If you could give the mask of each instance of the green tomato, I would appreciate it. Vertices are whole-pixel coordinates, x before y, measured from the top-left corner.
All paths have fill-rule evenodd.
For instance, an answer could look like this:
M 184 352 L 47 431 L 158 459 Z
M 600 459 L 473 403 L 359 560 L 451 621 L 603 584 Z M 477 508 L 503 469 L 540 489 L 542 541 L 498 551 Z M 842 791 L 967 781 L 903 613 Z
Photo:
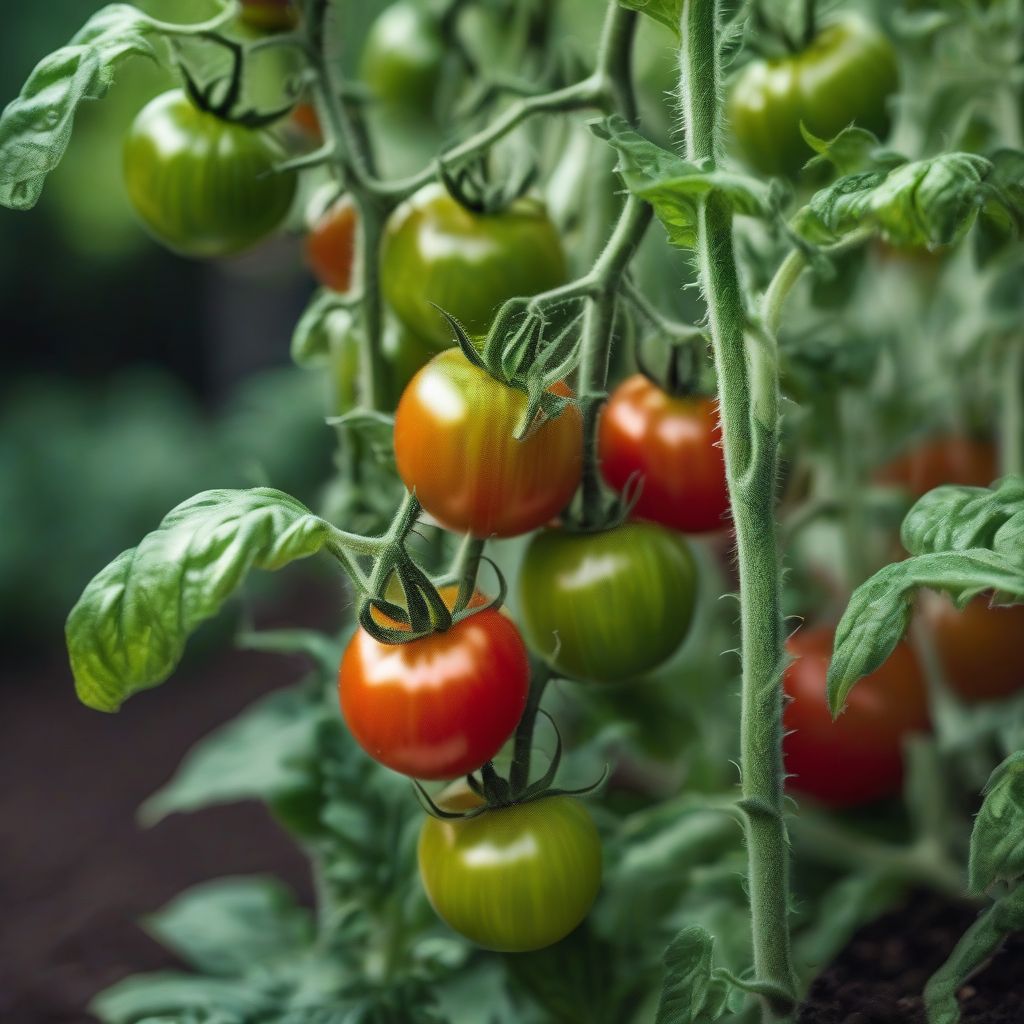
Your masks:
M 574 533 L 552 528 L 538 533 L 528 546 L 520 570 L 519 585 L 524 631 L 529 645 L 558 672 L 573 678 L 612 682 L 638 677 L 659 665 L 674 653 L 687 634 L 694 611 L 697 579 L 694 560 L 684 538 L 656 524 L 635 522 L 597 533 Z
M 296 187 L 295 172 L 276 173 L 275 166 L 284 159 L 284 152 L 269 133 L 228 123 L 198 109 L 180 89 L 157 96 L 139 112 L 124 143 L 124 173 L 128 196 L 144 224 L 161 243 L 182 255 L 205 258 L 229 255 L 248 248 L 272 233 L 281 223 L 291 207 Z
M 386 227 L 382 250 L 382 281 L 385 298 L 402 323 L 440 349 L 453 345 L 451 330 L 432 303 L 454 316 L 471 335 L 485 335 L 496 312 L 504 301 L 515 296 L 531 296 L 566 282 L 567 266 L 560 238 L 542 203 L 532 198 L 520 198 L 498 214 L 482 215 L 465 209 L 439 184 L 428 185 L 396 209 Z
M 462 819 L 427 818 L 421 830 L 418 851 L 421 878 L 429 900 L 440 917 L 456 931 L 485 948 L 505 952 L 522 952 L 543 948 L 563 938 L 584 920 L 600 888 L 602 865 L 600 838 L 588 811 L 580 801 L 564 796 L 552 796 Z M 474 798 L 470 795 L 460 806 L 471 806 Z
M 883 137 L 889 129 L 887 101 L 898 87 L 898 64 L 893 46 L 883 33 L 859 16 L 850 15 L 824 27 L 804 51 L 779 59 L 753 61 L 742 70 L 729 95 L 728 116 L 743 156 L 756 168 L 766 174 L 795 174 L 813 154 L 800 132 L 801 121 L 812 134 L 829 140 L 852 122 Z
M 387 106 L 423 113 L 431 110 L 440 79 L 445 46 L 437 20 L 421 4 L 407 0 L 401 0 L 385 9 L 372 24 L 365 41 L 361 61 L 361 75 L 377 100 Z

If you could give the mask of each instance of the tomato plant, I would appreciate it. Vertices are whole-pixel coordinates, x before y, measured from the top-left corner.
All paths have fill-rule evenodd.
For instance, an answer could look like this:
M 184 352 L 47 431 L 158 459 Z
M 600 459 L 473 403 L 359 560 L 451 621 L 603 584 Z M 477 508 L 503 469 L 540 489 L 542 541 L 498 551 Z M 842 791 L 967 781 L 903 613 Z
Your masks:
M 527 651 L 513 622 L 496 610 L 484 609 L 457 623 L 445 632 L 399 644 L 382 644 L 361 627 L 347 646 L 339 671 L 339 696 L 345 721 L 357 741 L 376 760 L 401 773 L 424 779 L 450 779 L 473 771 L 492 758 L 511 735 L 525 707 L 528 683 Z M 450 602 L 454 600 L 454 590 L 441 594 Z M 392 619 L 387 624 L 400 629 L 401 624 Z
M 531 647 L 548 660 L 556 671 L 581 679 L 616 681 L 639 677 L 662 663 L 675 652 L 688 632 L 695 604 L 696 568 L 685 542 L 657 525 L 632 522 L 603 532 L 574 533 L 561 529 L 546 529 L 532 538 L 521 565 L 519 584 L 524 626 Z
M 414 195 L 391 215 L 382 247 L 383 290 L 387 302 L 406 326 L 442 347 L 452 344 L 451 331 L 434 307 L 439 306 L 460 322 L 470 335 L 484 334 L 500 304 L 513 296 L 531 296 L 564 283 L 567 271 L 561 241 L 543 206 L 537 200 L 522 197 L 497 214 L 478 214 L 464 208 L 439 185 L 430 185 Z
M 358 224 L 357 211 L 349 198 L 343 196 L 316 217 L 306 237 L 305 248 L 306 260 L 319 283 L 338 292 L 347 292 L 351 284 L 356 251 Z
M 386 8 L 377 18 L 371 27 L 362 53 L 361 70 L 362 77 L 378 100 L 395 109 L 422 113 L 431 111 L 440 78 L 445 46 L 437 20 L 424 5 L 408 0 L 399 0 Z
M 747 161 L 759 170 L 771 174 L 795 173 L 813 154 L 800 133 L 801 122 L 814 135 L 829 140 L 852 122 L 883 137 L 889 126 L 888 104 L 898 85 L 898 66 L 895 51 L 885 35 L 861 17 L 850 15 L 825 26 L 805 49 L 789 56 L 768 60 L 755 59 L 741 72 L 730 93 L 727 111 L 734 135 Z
M 728 509 L 728 494 L 716 406 L 712 399 L 704 397 L 673 397 L 640 373 L 624 380 L 612 394 L 602 414 L 599 437 L 602 473 L 609 485 L 621 492 L 636 474 L 642 486 L 633 511 L 638 516 L 683 532 L 698 533 L 722 529 Z
M 501 383 L 473 364 L 456 348 L 435 356 L 412 380 L 401 397 L 396 413 L 394 439 L 398 473 L 428 512 L 449 529 L 470 532 L 479 537 L 518 535 L 537 528 L 558 514 L 573 496 L 580 478 L 582 439 L 579 412 L 570 406 L 557 417 L 534 428 L 522 442 L 514 437 L 527 408 L 527 394 Z
M 174 90 L 158 96 L 139 112 L 124 143 L 124 175 L 128 196 L 144 224 L 161 243 L 184 255 L 203 258 L 232 255 L 256 244 L 278 228 L 291 207 L 297 185 L 294 173 L 276 171 L 276 165 L 285 157 L 282 149 L 268 132 L 228 123 L 210 113 L 199 110 L 182 91 Z
M 823 627 L 798 631 L 787 644 L 790 655 L 796 659 L 785 672 L 784 690 L 789 699 L 782 721 L 787 732 L 782 746 L 791 789 L 834 807 L 856 806 L 898 793 L 903 777 L 903 742 L 910 733 L 925 731 L 930 726 L 924 675 L 909 645 L 899 645 L 880 669 L 863 679 L 851 695 L 844 713 L 833 721 L 825 696 L 826 675 L 835 635 L 831 628 Z
M 458 820 L 426 819 L 421 830 L 418 851 L 420 873 L 426 893 L 438 914 L 456 931 L 485 948 L 505 952 L 521 952 L 543 948 L 563 938 L 580 923 L 590 908 L 600 887 L 602 867 L 601 842 L 590 815 L 581 802 L 563 795 L 487 811 L 475 817 Z

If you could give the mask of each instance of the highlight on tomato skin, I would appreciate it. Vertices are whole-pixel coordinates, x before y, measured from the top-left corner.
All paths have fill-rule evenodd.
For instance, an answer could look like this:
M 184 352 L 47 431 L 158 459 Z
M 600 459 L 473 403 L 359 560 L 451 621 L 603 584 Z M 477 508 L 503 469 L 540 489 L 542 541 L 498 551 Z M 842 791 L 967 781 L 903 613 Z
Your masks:
M 529 666 L 525 645 L 513 621 L 496 609 L 482 609 L 444 631 L 402 644 L 382 644 L 360 626 L 348 644 L 339 669 L 339 698 L 344 720 L 356 740 L 371 757 L 394 771 L 424 780 L 447 780 L 475 771 L 496 754 L 513 733 L 525 707 L 529 684 Z M 450 606 L 455 600 L 456 588 L 443 588 L 440 595 Z M 402 624 L 379 615 L 382 625 L 400 629 Z M 482 606 L 484 599 L 477 594 L 470 605 Z
M 415 492 L 424 510 L 449 530 L 481 537 L 512 537 L 537 529 L 559 514 L 573 497 L 581 478 L 583 441 L 581 412 L 574 406 L 566 407 L 558 416 L 540 424 L 521 441 L 514 437 L 528 406 L 526 393 L 501 382 L 470 362 L 458 348 L 451 348 L 435 357 L 413 377 L 401 397 L 395 416 L 394 443 L 398 472 L 408 489 Z M 554 386 L 552 392 L 566 394 L 567 388 Z
M 910 645 L 901 641 L 881 668 L 857 682 L 850 692 L 845 710 L 833 721 L 826 699 L 826 677 L 834 641 L 834 629 L 829 626 L 799 630 L 787 643 L 787 651 L 796 659 L 785 670 L 783 685 L 787 701 L 783 716 L 783 753 L 789 791 L 806 795 L 829 807 L 840 808 L 862 805 L 899 794 L 903 777 L 903 744 L 907 735 L 930 730 L 927 689 L 922 669 Z
M 609 485 L 621 493 L 632 479 L 639 478 L 640 492 L 631 514 L 635 516 L 686 533 L 704 533 L 726 528 L 729 499 L 717 404 L 714 399 L 703 396 L 673 397 L 640 373 L 625 379 L 612 393 L 600 416 L 599 443 L 602 474 Z
M 472 818 L 443 820 L 428 816 L 422 825 L 417 854 L 422 884 L 435 911 L 451 928 L 486 949 L 504 952 L 524 952 L 544 948 L 565 937 L 584 920 L 601 886 L 602 852 L 600 837 L 588 810 L 580 800 L 565 796 L 552 796 L 485 812 Z M 457 782 L 454 795 L 440 800 L 445 809 L 466 809 L 480 804 L 478 798 Z

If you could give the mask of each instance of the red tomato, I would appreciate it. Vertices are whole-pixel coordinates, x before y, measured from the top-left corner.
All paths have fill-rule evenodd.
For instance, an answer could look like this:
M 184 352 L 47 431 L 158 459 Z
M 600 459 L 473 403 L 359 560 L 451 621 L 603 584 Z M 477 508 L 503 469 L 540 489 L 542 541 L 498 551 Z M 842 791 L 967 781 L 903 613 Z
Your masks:
M 672 397 L 639 373 L 622 382 L 612 393 L 600 417 L 599 440 L 602 471 L 607 483 L 620 492 L 632 474 L 641 474 L 643 486 L 633 514 L 682 532 L 693 533 L 722 529 L 729 502 L 716 401 L 705 397 Z
M 292 124 L 314 141 L 319 142 L 324 138 L 318 115 L 312 103 L 304 102 L 296 105 L 292 111 L 290 117 Z
M 919 497 L 936 487 L 946 484 L 986 487 L 998 476 L 998 457 L 996 448 L 992 443 L 958 435 L 950 435 L 932 438 L 884 466 L 876 476 L 880 481 L 905 487 L 915 497 Z
M 791 699 L 785 707 L 783 723 L 786 734 L 783 747 L 789 789 L 812 797 L 831 807 L 847 807 L 866 803 L 899 793 L 903 772 L 902 742 L 906 734 L 930 728 L 925 680 L 913 651 L 905 642 L 898 645 L 883 666 L 857 683 L 851 691 L 845 711 L 833 721 L 826 702 L 826 676 L 834 639 L 834 630 L 828 627 L 799 631 L 787 644 L 788 651 L 798 659 L 785 670 L 784 691 Z
M 528 405 L 526 393 L 504 384 L 470 362 L 458 348 L 451 348 L 433 358 L 410 382 L 400 400 L 395 417 L 394 442 L 398 472 L 409 490 L 414 490 L 424 509 L 447 528 L 481 537 L 518 535 L 536 529 L 557 515 L 571 499 L 580 481 L 582 461 L 582 424 L 579 410 L 570 406 L 557 417 L 538 426 L 521 442 L 513 436 Z M 551 389 L 566 394 L 564 387 Z
M 342 659 L 339 674 L 339 694 L 343 716 L 355 739 L 375 760 L 398 772 L 420 779 L 449 779 L 475 771 L 496 754 L 515 729 L 525 706 L 530 679 L 526 648 L 514 623 L 498 610 L 484 610 L 454 625 L 449 630 L 399 645 L 381 644 L 360 627 L 351 639 Z M 455 588 L 446 588 L 441 594 L 449 604 L 454 600 Z M 401 629 L 400 624 L 381 616 L 381 623 Z M 484 603 L 477 595 L 473 604 Z
M 306 262 L 321 285 L 338 292 L 346 292 L 350 288 L 355 255 L 358 220 L 356 208 L 348 196 L 343 196 L 322 214 L 314 222 L 306 238 L 305 247 Z
M 933 638 L 947 684 L 965 703 L 1005 698 L 1024 687 L 1024 605 L 991 606 L 989 595 L 978 595 L 960 612 L 947 595 L 927 591 L 922 597 L 921 611 L 932 630 Z

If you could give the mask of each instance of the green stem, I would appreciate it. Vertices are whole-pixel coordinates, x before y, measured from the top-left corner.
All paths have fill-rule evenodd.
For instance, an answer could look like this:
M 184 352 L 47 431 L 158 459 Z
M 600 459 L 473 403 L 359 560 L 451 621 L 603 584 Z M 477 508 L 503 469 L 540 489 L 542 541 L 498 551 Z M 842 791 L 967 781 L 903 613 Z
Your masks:
M 394 553 L 404 545 L 405 539 L 416 523 L 421 510 L 420 504 L 413 493 L 406 492 L 404 499 L 397 510 L 386 535 L 378 540 L 378 556 L 369 578 L 368 589 L 370 594 L 378 595 L 386 584 L 395 564 Z
M 1016 336 L 1008 339 L 1005 365 L 1001 367 L 1002 380 L 1000 445 L 1001 471 L 1004 475 L 1015 474 L 1024 475 L 1024 337 Z
M 784 662 L 780 583 L 781 569 L 774 515 L 778 438 L 778 374 L 772 339 L 749 333 L 733 248 L 731 208 L 723 198 L 713 193 L 699 202 L 697 256 L 700 284 L 705 298 L 717 374 L 727 476 L 735 531 L 740 582 L 742 685 L 741 738 L 742 801 L 749 862 L 748 888 L 751 911 L 755 978 L 787 996 L 761 999 L 766 1019 L 788 1019 L 795 1003 L 796 981 L 790 952 L 788 844 L 783 799 L 781 672 Z M 681 20 L 680 97 L 688 160 L 714 162 L 718 152 L 720 90 L 716 0 L 684 0 Z
M 455 575 L 458 582 L 458 592 L 455 604 L 456 609 L 466 608 L 475 592 L 479 567 L 486 540 L 467 535 L 460 549 L 455 568 Z
M 509 782 L 513 795 L 520 793 L 529 783 L 530 764 L 533 738 L 539 707 L 551 675 L 550 669 L 543 663 L 533 665 L 527 703 L 514 736 L 513 757 L 509 777 Z

